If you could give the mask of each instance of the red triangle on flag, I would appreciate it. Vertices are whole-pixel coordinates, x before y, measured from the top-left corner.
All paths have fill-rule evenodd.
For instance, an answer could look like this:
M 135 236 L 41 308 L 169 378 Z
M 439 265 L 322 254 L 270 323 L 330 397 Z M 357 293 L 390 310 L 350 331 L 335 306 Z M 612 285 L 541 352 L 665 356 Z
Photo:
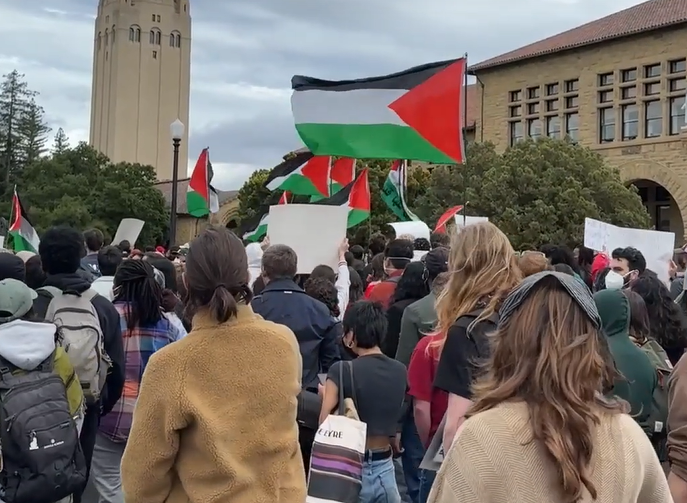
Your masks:
M 370 212 L 371 206 L 371 201 L 368 177 L 368 168 L 365 168 L 360 174 L 351 188 L 351 191 L 349 197 L 349 208 L 352 210 L 361 210 L 366 212 Z
M 440 216 L 435 227 L 434 231 L 437 232 L 444 233 L 446 230 L 446 226 L 447 222 L 459 212 L 463 210 L 463 205 L 457 205 L 449 209 Z
M 329 195 L 329 181 L 330 175 L 331 157 L 327 156 L 314 156 L 300 169 L 301 175 L 309 179 L 313 185 L 323 196 L 328 197 Z
M 290 196 L 290 192 L 286 191 L 284 191 L 281 196 L 278 202 L 278 205 L 281 205 L 288 204 L 288 199 Z
M 465 83 L 466 59 L 462 57 L 446 68 L 410 90 L 388 106 L 392 110 L 407 124 L 429 143 L 459 164 L 464 160 L 462 131 L 463 125 L 463 87 Z
M 208 163 L 208 149 L 206 148 L 202 150 L 202 151 L 197 160 L 189 182 L 189 187 L 203 197 L 204 201 L 209 201 L 209 187 L 207 167 Z
M 331 180 L 343 186 L 347 185 L 353 181 L 355 177 L 355 159 L 343 157 L 334 162 L 331 168 L 330 175 Z

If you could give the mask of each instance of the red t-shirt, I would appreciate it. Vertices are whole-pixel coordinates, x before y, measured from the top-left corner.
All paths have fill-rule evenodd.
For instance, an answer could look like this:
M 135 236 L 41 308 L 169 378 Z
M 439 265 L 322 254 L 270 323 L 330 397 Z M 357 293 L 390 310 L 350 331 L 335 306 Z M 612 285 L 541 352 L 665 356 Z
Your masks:
M 390 274 L 388 278 L 378 283 L 370 290 L 369 294 L 366 292 L 366 298 L 372 301 L 381 303 L 385 310 L 388 308 L 394 295 L 398 282 L 399 281 L 389 281 L 390 278 L 397 278 L 403 275 L 403 271 L 395 271 Z
M 431 423 L 429 440 L 431 441 L 439 426 L 448 406 L 448 393 L 433 386 L 435 376 L 439 362 L 440 352 L 440 347 L 429 347 L 430 343 L 438 340 L 436 335 L 429 335 L 421 338 L 412 354 L 408 369 L 409 395 L 419 400 L 430 402 Z

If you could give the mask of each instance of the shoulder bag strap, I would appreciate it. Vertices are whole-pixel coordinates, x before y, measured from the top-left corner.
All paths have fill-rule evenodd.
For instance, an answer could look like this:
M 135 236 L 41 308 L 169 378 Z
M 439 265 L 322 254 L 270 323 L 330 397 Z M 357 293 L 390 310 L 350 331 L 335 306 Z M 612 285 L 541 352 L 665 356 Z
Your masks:
M 352 397 L 351 397 L 356 408 L 358 407 L 357 402 L 356 392 L 354 382 L 353 374 L 352 361 L 346 361 L 345 363 L 348 369 L 349 376 L 350 380 Z
M 337 414 L 343 416 L 345 412 L 345 408 L 344 404 L 345 396 L 343 388 L 344 388 L 343 374 L 343 370 L 344 362 L 339 362 L 339 393 L 338 410 Z

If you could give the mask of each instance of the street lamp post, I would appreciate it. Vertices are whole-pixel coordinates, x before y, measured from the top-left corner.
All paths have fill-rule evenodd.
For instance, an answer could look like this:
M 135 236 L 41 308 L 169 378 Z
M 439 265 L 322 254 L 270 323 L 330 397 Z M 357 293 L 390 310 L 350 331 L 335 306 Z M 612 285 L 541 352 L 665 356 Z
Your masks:
M 173 144 L 173 165 L 172 184 L 171 205 L 169 243 L 170 247 L 175 245 L 176 238 L 177 210 L 178 184 L 179 150 L 181 140 L 184 134 L 185 126 L 178 118 L 170 126 L 170 132 Z

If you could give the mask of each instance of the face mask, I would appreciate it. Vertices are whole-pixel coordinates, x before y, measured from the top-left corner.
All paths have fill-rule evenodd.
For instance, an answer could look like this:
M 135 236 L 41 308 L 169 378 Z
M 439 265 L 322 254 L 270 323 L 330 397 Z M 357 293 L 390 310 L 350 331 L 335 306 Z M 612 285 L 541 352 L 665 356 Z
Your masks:
M 623 288 L 625 281 L 624 277 L 620 274 L 614 271 L 609 271 L 605 278 L 605 283 L 606 289 L 613 290 L 618 290 Z

